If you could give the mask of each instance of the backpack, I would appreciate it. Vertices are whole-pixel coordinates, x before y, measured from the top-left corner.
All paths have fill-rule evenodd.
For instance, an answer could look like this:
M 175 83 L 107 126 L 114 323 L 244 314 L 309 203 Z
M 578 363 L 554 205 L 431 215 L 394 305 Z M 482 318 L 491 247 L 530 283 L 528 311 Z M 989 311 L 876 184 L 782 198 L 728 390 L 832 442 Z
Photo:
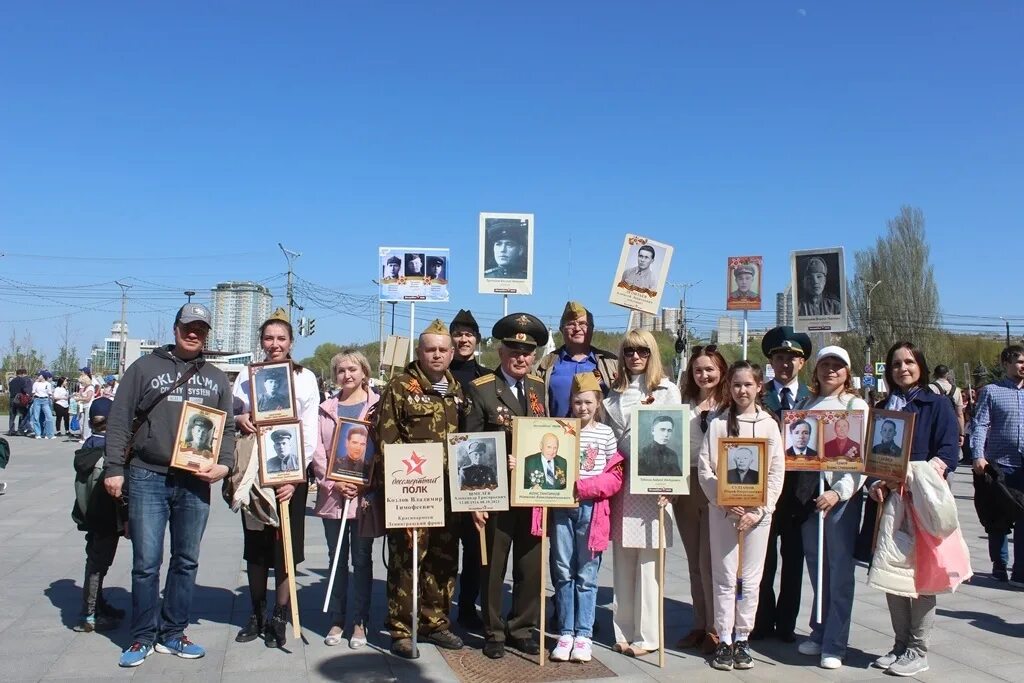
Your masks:
M 0 437 L 0 469 L 5 469 L 10 459 L 10 446 L 8 441 L 4 438 Z
M 74 522 L 78 525 L 80 529 L 85 527 L 89 508 L 89 504 L 96 486 L 101 484 L 103 472 L 105 450 L 105 446 L 93 446 L 88 448 L 82 448 L 76 451 L 73 462 L 76 474 L 74 483 L 75 497 L 71 515 Z
M 947 397 L 953 409 L 955 414 L 958 412 L 958 407 L 955 400 L 955 393 L 957 389 L 956 385 L 950 382 L 950 388 L 948 392 L 943 390 L 941 385 L 936 381 L 930 384 L 929 386 L 934 388 L 937 394 Z

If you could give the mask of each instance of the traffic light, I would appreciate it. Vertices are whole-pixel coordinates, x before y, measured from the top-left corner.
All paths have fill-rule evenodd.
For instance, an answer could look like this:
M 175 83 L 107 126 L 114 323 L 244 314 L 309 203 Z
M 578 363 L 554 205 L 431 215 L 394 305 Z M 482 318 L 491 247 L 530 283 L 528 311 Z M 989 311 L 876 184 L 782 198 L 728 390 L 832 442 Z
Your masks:
M 305 317 L 301 317 L 299 321 L 299 331 L 298 329 L 299 336 L 306 336 L 306 331 L 307 323 Z
M 309 319 L 306 323 L 306 336 L 312 336 L 315 331 L 315 327 L 316 319 Z

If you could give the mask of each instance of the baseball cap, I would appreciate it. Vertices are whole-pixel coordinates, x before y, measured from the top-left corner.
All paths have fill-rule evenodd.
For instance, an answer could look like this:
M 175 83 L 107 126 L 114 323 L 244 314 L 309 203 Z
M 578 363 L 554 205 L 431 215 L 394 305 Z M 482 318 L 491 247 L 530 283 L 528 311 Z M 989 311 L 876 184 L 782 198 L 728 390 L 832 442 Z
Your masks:
M 200 322 L 204 323 L 208 326 L 212 326 L 212 317 L 208 308 L 202 304 L 196 303 L 187 303 L 179 309 L 175 319 L 175 324 L 187 324 L 193 322 Z
M 820 349 L 816 357 L 816 363 L 821 361 L 826 358 L 831 357 L 837 358 L 844 362 L 847 367 L 851 367 L 851 362 L 847 351 L 841 347 L 836 345 L 830 345 Z

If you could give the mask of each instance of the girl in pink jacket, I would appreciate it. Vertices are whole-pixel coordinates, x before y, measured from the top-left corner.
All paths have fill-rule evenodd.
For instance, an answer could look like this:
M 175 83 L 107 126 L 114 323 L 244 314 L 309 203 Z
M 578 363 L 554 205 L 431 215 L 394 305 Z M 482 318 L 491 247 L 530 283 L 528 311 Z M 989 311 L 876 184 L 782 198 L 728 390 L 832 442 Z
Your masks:
M 552 540 L 550 564 L 557 608 L 557 621 L 560 637 L 550 656 L 552 661 L 569 661 L 586 662 L 592 659 L 592 639 L 597 597 L 597 578 L 603 552 L 608 546 L 610 534 L 610 498 L 621 489 L 623 480 L 623 457 L 617 452 L 617 442 L 611 428 L 599 421 L 602 413 L 602 392 L 595 374 L 581 372 L 573 378 L 571 400 L 573 417 L 581 419 L 579 479 L 576 484 L 576 497 L 580 502 L 578 508 L 560 508 L 551 510 Z

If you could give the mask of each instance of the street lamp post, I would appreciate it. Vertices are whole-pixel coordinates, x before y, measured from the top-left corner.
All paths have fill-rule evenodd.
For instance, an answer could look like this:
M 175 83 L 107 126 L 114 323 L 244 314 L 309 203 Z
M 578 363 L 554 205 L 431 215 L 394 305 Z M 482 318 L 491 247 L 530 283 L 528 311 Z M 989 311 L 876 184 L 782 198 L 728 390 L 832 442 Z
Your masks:
M 1004 317 L 999 317 L 1004 321 L 1006 330 L 1005 337 L 1007 347 L 1011 345 L 1010 327 L 1010 323 L 1008 319 Z
M 880 279 L 872 284 L 861 277 L 861 281 L 865 284 L 866 292 L 866 296 L 865 300 L 866 306 L 865 367 L 872 366 L 871 348 L 874 340 L 871 331 L 871 298 L 873 291 L 883 282 Z M 863 390 L 865 399 L 869 396 L 869 389 L 865 383 Z
M 191 290 L 187 290 L 183 292 L 187 297 L 187 303 L 191 303 L 191 299 L 196 293 L 197 292 Z

